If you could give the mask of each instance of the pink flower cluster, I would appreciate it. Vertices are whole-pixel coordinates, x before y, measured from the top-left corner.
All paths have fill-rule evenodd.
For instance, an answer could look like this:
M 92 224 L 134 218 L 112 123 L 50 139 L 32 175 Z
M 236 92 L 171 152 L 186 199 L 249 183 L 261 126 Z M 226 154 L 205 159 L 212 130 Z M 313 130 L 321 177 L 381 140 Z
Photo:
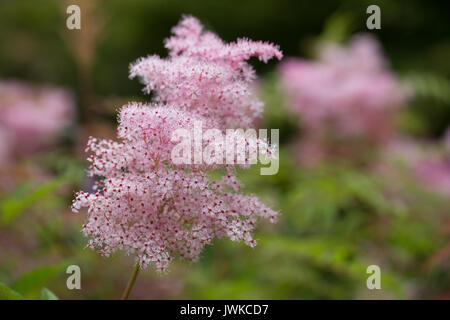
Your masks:
M 448 197 L 450 193 L 450 128 L 441 143 L 435 145 L 431 145 L 424 141 L 420 142 L 413 139 L 402 137 L 397 137 L 391 140 L 383 149 L 381 153 L 381 161 L 376 165 L 377 173 L 382 175 L 384 179 L 388 180 L 390 184 L 395 184 L 403 180 L 397 175 L 403 172 L 400 168 L 405 168 L 413 174 L 411 176 L 420 181 L 420 185 L 437 194 Z
M 282 54 L 278 47 L 268 43 L 251 41 L 247 39 L 239 39 L 233 43 L 224 43 L 218 36 L 211 32 L 205 31 L 197 19 L 193 17 L 186 17 L 172 30 L 173 36 L 165 40 L 165 46 L 169 51 L 169 57 L 165 59 L 155 55 L 140 59 L 130 67 L 130 77 L 138 76 L 146 85 L 145 92 L 153 91 L 156 95 L 155 101 L 174 105 L 178 108 L 213 120 L 218 128 L 246 128 L 252 125 L 253 121 L 262 114 L 263 103 L 255 97 L 250 87 L 251 82 L 255 79 L 255 73 L 253 69 L 246 61 L 251 57 L 256 57 L 260 60 L 266 62 L 273 57 L 281 59 Z
M 443 154 L 434 157 L 430 157 L 420 162 L 415 166 L 416 172 L 421 179 L 433 190 L 445 196 L 450 196 L 450 127 L 444 136 L 443 143 Z
M 198 258 L 203 248 L 215 238 L 227 237 L 234 241 L 243 241 L 251 247 L 257 244 L 251 235 L 258 217 L 264 217 L 274 221 L 277 213 L 260 202 L 256 196 L 240 194 L 240 185 L 234 174 L 234 167 L 229 165 L 213 166 L 204 164 L 188 165 L 178 165 L 172 161 L 171 154 L 176 142 L 172 141 L 172 133 L 179 128 L 193 130 L 194 121 L 201 121 L 205 127 L 217 126 L 221 131 L 230 126 L 249 125 L 261 111 L 261 104 L 248 89 L 255 74 L 245 61 L 254 55 L 264 61 L 274 56 L 281 58 L 281 52 L 274 45 L 244 40 L 231 44 L 225 44 L 214 34 L 203 30 L 199 21 L 192 17 L 185 17 L 173 30 L 174 35 L 165 42 L 170 54 L 166 60 L 153 56 L 140 60 L 131 67 L 131 76 L 139 76 L 146 86 L 146 91 L 154 91 L 155 97 L 152 104 L 129 103 L 120 110 L 118 132 L 120 142 L 90 138 L 87 150 L 91 152 L 89 175 L 99 177 L 96 193 L 78 192 L 71 208 L 76 212 L 82 207 L 88 207 L 89 218 L 82 231 L 90 238 L 88 246 L 97 249 L 106 256 L 119 249 L 136 256 L 142 269 L 152 264 L 160 271 L 166 270 L 171 260 L 177 256 L 194 261 Z M 220 168 L 221 178 L 213 179 L 210 174 L 211 170 Z
M 431 159 L 424 161 L 417 165 L 416 171 L 420 178 L 432 189 L 436 191 L 441 194 L 448 196 L 450 195 L 450 156 L 445 158 Z
M 4 161 L 9 159 L 13 156 L 26 154 L 37 151 L 42 147 L 47 146 L 56 140 L 61 130 L 73 121 L 74 111 L 74 104 L 72 96 L 64 89 L 53 87 L 36 87 L 21 82 L 11 81 L 2 81 L 0 85 L 0 138 L 2 141 L 0 149 L 0 155 Z
M 347 47 L 334 44 L 325 44 L 320 48 L 318 61 L 310 61 L 293 58 L 287 60 L 281 65 L 280 69 L 282 84 L 291 110 L 299 115 L 306 130 L 315 134 L 331 131 L 333 135 L 344 136 L 361 136 L 374 140 L 383 140 L 391 134 L 390 117 L 393 111 L 405 104 L 407 92 L 399 83 L 391 72 L 387 69 L 378 44 L 372 37 L 365 35 L 354 36 Z

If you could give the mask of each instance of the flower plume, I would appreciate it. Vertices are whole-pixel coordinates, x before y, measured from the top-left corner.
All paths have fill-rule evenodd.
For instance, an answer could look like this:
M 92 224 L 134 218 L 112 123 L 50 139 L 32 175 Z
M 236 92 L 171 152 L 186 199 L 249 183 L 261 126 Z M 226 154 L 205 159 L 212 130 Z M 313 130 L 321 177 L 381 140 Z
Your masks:
M 200 163 L 191 165 L 174 163 L 171 154 L 176 143 L 172 139 L 173 131 L 182 128 L 192 133 L 196 122 L 201 122 L 205 128 L 216 128 L 220 131 L 236 127 L 248 127 L 262 111 L 262 104 L 252 93 L 250 87 L 254 71 L 245 60 L 254 55 L 265 62 L 272 57 L 281 58 L 281 53 L 275 45 L 242 39 L 232 44 L 226 44 L 213 33 L 206 31 L 196 18 L 186 16 L 173 30 L 173 36 L 165 41 L 170 56 L 164 60 L 156 55 L 141 59 L 130 66 L 130 77 L 140 76 L 147 92 L 154 91 L 154 98 L 151 104 L 130 103 L 120 109 L 117 141 L 90 138 L 86 151 L 91 152 L 89 174 L 98 178 L 95 191 L 91 193 L 82 191 L 76 194 L 72 208 L 75 213 L 83 207 L 88 207 L 88 220 L 82 230 L 90 239 L 88 246 L 97 249 L 106 256 L 117 250 L 123 250 L 135 256 L 142 268 L 152 265 L 160 271 L 166 270 L 171 260 L 177 256 L 195 261 L 199 256 L 204 246 L 211 243 L 212 239 L 226 237 L 234 241 L 242 241 L 252 247 L 257 245 L 251 234 L 259 216 L 274 222 L 278 213 L 264 205 L 256 196 L 240 194 L 241 186 L 235 175 L 235 166 Z M 223 173 L 219 179 L 212 179 L 209 174 L 214 168 Z

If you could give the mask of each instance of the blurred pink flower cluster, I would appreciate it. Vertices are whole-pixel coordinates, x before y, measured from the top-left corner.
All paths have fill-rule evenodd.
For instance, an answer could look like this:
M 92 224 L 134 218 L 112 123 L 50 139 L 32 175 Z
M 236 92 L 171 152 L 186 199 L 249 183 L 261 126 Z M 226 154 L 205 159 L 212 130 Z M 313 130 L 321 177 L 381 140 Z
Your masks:
M 395 110 L 405 104 L 409 92 L 398 82 L 393 73 L 388 70 L 378 44 L 375 39 L 367 35 L 357 35 L 351 39 L 347 46 L 326 43 L 319 47 L 318 61 L 311 61 L 294 58 L 288 59 L 281 64 L 280 70 L 282 86 L 286 96 L 289 109 L 300 117 L 302 126 L 305 130 L 306 139 L 311 138 L 311 143 L 307 142 L 305 148 L 309 152 L 319 155 L 323 150 L 323 140 L 331 136 L 335 139 L 361 138 L 377 143 L 386 141 L 392 134 L 392 115 Z
M 441 154 L 437 156 L 422 160 L 416 164 L 415 168 L 418 175 L 430 188 L 441 194 L 445 196 L 450 196 L 450 128 L 449 128 L 442 142 L 443 150 Z
M 421 179 L 427 183 L 429 187 L 441 194 L 448 196 L 450 195 L 450 156 L 445 158 L 435 159 L 431 159 L 424 161 L 417 165 L 416 171 Z
M 5 161 L 9 160 L 14 156 L 28 154 L 39 150 L 40 148 L 48 146 L 55 142 L 60 135 L 62 129 L 66 127 L 73 121 L 74 113 L 74 103 L 73 98 L 70 93 L 61 88 L 55 87 L 33 86 L 25 83 L 13 81 L 1 81 L 0 86 L 0 140 L 2 141 L 0 145 L 0 159 Z
M 381 152 L 381 161 L 376 164 L 375 169 L 391 184 L 395 184 L 404 180 L 397 175 L 401 173 L 400 167 L 406 168 L 413 178 L 421 181 L 420 185 L 438 194 L 445 196 L 450 195 L 450 129 L 448 129 L 441 142 L 435 145 L 425 141 L 419 141 L 402 137 L 397 137 L 388 142 Z
M 249 87 L 255 76 L 253 70 L 245 61 L 254 55 L 265 62 L 272 57 L 281 58 L 281 53 L 275 45 L 239 39 L 236 43 L 225 44 L 214 34 L 205 30 L 195 17 L 184 17 L 173 30 L 173 35 L 165 42 L 170 56 L 165 59 L 154 56 L 142 59 L 131 66 L 130 77 L 139 76 L 146 86 L 144 90 L 155 93 L 153 104 L 130 103 L 120 109 L 118 133 L 121 142 L 90 138 L 87 150 L 92 152 L 90 175 L 101 177 L 95 193 L 78 192 L 72 207 L 75 212 L 82 207 L 88 207 L 89 218 L 82 231 L 90 238 L 89 247 L 96 248 L 106 256 L 119 249 L 136 256 L 142 269 L 152 264 L 160 271 L 166 270 L 170 261 L 176 256 L 195 261 L 205 245 L 210 243 L 214 237 L 227 237 L 234 241 L 243 241 L 250 246 L 257 244 L 251 235 L 258 216 L 275 221 L 277 213 L 263 204 L 254 196 L 239 193 L 240 185 L 234 174 L 234 166 L 198 164 L 194 165 L 177 164 L 172 161 L 171 153 L 177 142 L 172 140 L 172 133 L 180 127 L 192 132 L 194 122 L 199 121 L 207 128 L 217 128 L 224 131 L 228 126 L 248 126 L 261 113 L 262 103 L 253 96 Z M 219 168 L 224 172 L 220 179 L 212 179 L 209 174 L 211 170 Z

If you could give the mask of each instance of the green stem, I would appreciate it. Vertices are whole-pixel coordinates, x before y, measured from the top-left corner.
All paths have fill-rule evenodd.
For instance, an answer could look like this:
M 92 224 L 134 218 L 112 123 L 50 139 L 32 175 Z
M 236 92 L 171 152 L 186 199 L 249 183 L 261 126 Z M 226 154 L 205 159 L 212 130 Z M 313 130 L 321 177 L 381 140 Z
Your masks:
M 122 296 L 121 300 L 127 300 L 133 286 L 136 280 L 137 276 L 139 272 L 140 266 L 139 268 L 139 263 L 136 263 L 136 265 L 131 278 L 130 279 L 126 288 Z

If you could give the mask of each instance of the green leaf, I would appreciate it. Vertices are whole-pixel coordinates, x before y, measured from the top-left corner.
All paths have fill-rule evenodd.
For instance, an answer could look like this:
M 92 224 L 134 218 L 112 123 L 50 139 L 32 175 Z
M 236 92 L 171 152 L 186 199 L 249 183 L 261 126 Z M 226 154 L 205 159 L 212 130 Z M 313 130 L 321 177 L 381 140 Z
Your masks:
M 48 289 L 44 287 L 43 287 L 41 291 L 40 299 L 43 300 L 59 300 L 57 296 L 51 291 Z
M 24 297 L 20 294 L 12 289 L 6 285 L 0 282 L 0 300 L 24 300 Z
M 15 290 L 22 293 L 25 296 L 29 295 L 34 293 L 50 281 L 54 277 L 63 271 L 68 263 L 63 263 L 58 265 L 52 266 L 48 266 L 35 269 L 25 274 L 20 277 L 12 287 Z
M 48 196 L 68 181 L 65 177 L 60 177 L 49 181 L 34 190 L 31 189 L 29 185 L 23 184 L 18 187 L 0 203 L 0 224 L 9 224 L 23 212 L 37 202 Z

